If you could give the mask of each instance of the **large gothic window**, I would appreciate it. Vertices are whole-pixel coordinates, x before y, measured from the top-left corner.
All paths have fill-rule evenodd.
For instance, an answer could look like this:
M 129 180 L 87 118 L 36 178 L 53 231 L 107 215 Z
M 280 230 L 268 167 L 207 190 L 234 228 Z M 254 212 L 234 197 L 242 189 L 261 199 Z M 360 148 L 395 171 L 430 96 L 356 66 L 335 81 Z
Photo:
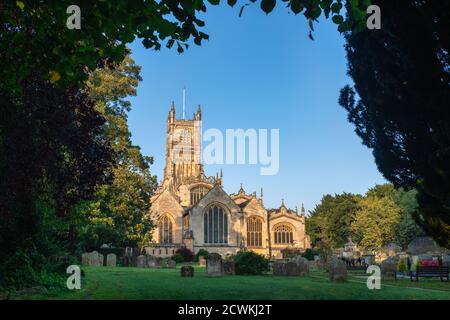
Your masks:
M 163 216 L 165 217 L 161 218 L 158 224 L 159 236 L 159 243 L 167 244 L 171 244 L 173 241 L 173 226 L 171 221 L 167 216 Z
M 227 215 L 224 209 L 218 206 L 212 206 L 205 212 L 204 217 L 204 242 L 210 244 L 218 243 L 219 244 L 223 244 L 228 242 L 227 238 L 228 234 L 228 220 Z
M 292 244 L 293 242 L 293 231 L 292 227 L 286 224 L 281 224 L 274 227 L 274 240 L 275 244 Z
M 209 190 L 208 188 L 201 186 L 191 189 L 190 195 L 191 205 L 193 205 L 197 203 Z
M 250 217 L 247 221 L 247 246 L 252 247 L 261 247 L 262 245 L 262 230 L 263 224 L 261 219 L 257 217 Z

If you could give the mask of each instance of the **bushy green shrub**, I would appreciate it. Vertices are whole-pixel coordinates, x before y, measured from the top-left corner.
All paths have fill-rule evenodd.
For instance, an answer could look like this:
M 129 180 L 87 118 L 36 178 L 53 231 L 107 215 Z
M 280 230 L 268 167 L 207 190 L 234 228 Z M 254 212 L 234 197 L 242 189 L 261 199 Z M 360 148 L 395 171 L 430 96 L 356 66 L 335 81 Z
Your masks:
M 173 260 L 178 264 L 179 263 L 181 263 L 185 261 L 183 256 L 181 254 L 177 253 L 175 254 L 170 258 Z
M 269 271 L 270 269 L 269 262 L 270 261 L 263 256 L 255 253 L 251 251 L 240 251 L 234 256 L 235 268 L 236 274 L 241 275 L 260 275 Z
M 313 261 L 314 260 L 314 256 L 319 254 L 314 250 L 309 248 L 307 249 L 306 249 L 304 253 L 300 255 L 310 261 Z
M 210 253 L 206 250 L 202 249 L 200 249 L 196 255 L 195 260 L 198 261 L 200 256 L 204 257 L 205 259 L 209 254 Z
M 397 271 L 400 272 L 405 272 L 407 269 L 405 262 L 403 258 L 400 258 L 397 268 Z
M 185 263 L 186 262 L 192 262 L 194 259 L 194 255 L 192 251 L 185 247 L 182 247 L 176 251 L 176 254 L 180 254 L 183 258 Z

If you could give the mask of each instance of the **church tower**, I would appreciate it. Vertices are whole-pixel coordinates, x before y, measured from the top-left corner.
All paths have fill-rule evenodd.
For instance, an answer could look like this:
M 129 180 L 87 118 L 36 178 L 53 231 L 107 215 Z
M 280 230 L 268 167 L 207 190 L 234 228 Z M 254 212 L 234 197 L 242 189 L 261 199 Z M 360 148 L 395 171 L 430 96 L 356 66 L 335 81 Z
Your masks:
M 168 188 L 174 191 L 176 187 L 190 179 L 195 178 L 201 178 L 203 175 L 203 167 L 201 163 L 202 139 L 202 117 L 200 104 L 192 119 L 177 119 L 176 115 L 174 102 L 172 102 L 167 121 L 166 142 L 166 163 L 164 171 L 163 188 Z

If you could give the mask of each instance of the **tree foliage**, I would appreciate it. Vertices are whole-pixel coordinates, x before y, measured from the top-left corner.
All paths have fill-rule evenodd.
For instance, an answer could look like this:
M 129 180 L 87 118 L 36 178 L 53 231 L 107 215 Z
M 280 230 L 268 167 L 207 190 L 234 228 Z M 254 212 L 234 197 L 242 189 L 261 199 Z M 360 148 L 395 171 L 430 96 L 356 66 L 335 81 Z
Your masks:
M 335 248 L 343 247 L 350 236 L 362 247 L 369 248 L 380 248 L 390 242 L 395 242 L 405 248 L 415 237 L 425 235 L 423 231 L 412 218 L 412 214 L 417 210 L 418 206 L 416 196 L 417 190 L 406 191 L 402 189 L 395 189 L 392 184 L 383 184 L 371 188 L 364 196 L 345 193 L 332 196 L 328 195 L 324 196 L 321 202 L 311 213 L 306 222 L 307 232 L 310 236 L 313 244 Z
M 450 28 L 450 3 L 446 1 L 403 1 L 376 0 L 372 1 L 383 9 L 382 30 L 366 30 L 360 33 L 350 32 L 346 34 L 346 48 L 348 60 L 348 72 L 354 82 L 354 87 L 348 86 L 342 89 L 339 102 L 348 112 L 348 120 L 355 125 L 356 131 L 365 145 L 372 149 L 378 167 L 382 174 L 397 187 L 409 189 L 417 188 L 419 208 L 413 214 L 415 221 L 419 224 L 442 246 L 450 247 L 450 112 L 448 105 L 450 98 L 449 84 L 450 80 L 449 64 L 450 38 L 447 33 Z
M 111 68 L 107 66 L 97 69 L 91 73 L 86 85 L 89 95 L 94 102 L 97 109 L 107 120 L 103 128 L 106 139 L 111 146 L 115 163 L 112 169 L 113 181 L 109 184 L 98 185 L 94 200 L 82 203 L 76 208 L 76 212 L 86 219 L 84 227 L 80 229 L 81 244 L 87 248 L 98 247 L 104 243 L 111 244 L 115 246 L 140 246 L 148 240 L 149 233 L 153 225 L 149 216 L 150 206 L 150 198 L 157 185 L 156 177 L 151 174 L 149 168 L 153 162 L 153 158 L 142 155 L 139 147 L 132 144 L 131 137 L 127 123 L 127 113 L 131 107 L 127 97 L 135 95 L 138 84 L 141 79 L 140 70 L 128 54 L 123 62 Z
M 381 197 L 369 196 L 360 200 L 354 222 L 352 224 L 352 229 L 355 234 L 355 239 L 361 248 L 377 249 L 382 248 L 385 244 L 395 241 L 395 226 L 400 220 L 401 209 L 396 204 L 391 197 Z
M 326 195 L 322 198 L 321 203 L 316 206 L 307 220 L 307 232 L 311 237 L 312 242 L 315 243 L 318 241 L 327 241 L 333 247 L 342 247 L 348 240 L 348 239 L 352 234 L 351 226 L 356 214 L 358 202 L 361 196 L 348 193 L 343 193 L 345 194 Z
M 75 2 L 66 0 L 52 1 L 41 1 L 24 0 L 1 2 L 0 9 L 0 85 L 7 89 L 16 91 L 21 88 L 19 83 L 39 67 L 43 78 L 61 86 L 78 85 L 85 81 L 88 75 L 87 71 L 94 71 L 99 60 L 109 59 L 118 65 L 126 55 L 126 45 L 132 42 L 136 39 L 140 39 L 145 48 L 158 50 L 163 46 L 170 48 L 175 47 L 180 54 L 187 48 L 192 40 L 197 46 L 210 37 L 201 30 L 206 23 L 197 17 L 208 9 L 205 0 L 179 0 L 89 1 L 85 0 L 76 2 L 81 11 L 81 29 L 67 29 L 66 22 L 70 15 L 66 9 Z M 317 20 L 322 14 L 339 25 L 339 30 L 344 31 L 353 28 L 360 28 L 364 21 L 366 8 L 370 4 L 370 0 L 347 0 L 346 4 L 348 19 L 344 19 L 343 0 L 283 0 L 295 14 L 303 13 L 313 31 L 313 21 Z M 267 13 L 272 12 L 277 0 L 261 0 L 260 7 Z M 238 0 L 227 0 L 228 6 L 234 6 Z M 221 0 L 209 0 L 210 5 L 218 5 Z M 246 2 L 241 8 L 240 15 L 242 14 Z
M 20 285 L 22 275 L 21 268 L 26 266 L 39 270 L 52 254 L 60 254 L 74 246 L 75 234 L 70 213 L 71 207 L 83 199 L 91 199 L 97 183 L 106 183 L 110 182 L 111 150 L 101 131 L 106 119 L 97 112 L 85 93 L 76 88 L 64 89 L 57 88 L 36 76 L 28 79 L 22 83 L 22 93 L 20 97 L 14 96 L 8 91 L 0 89 L 0 108 L 2 112 L 0 119 L 0 266 L 1 282 L 11 285 Z

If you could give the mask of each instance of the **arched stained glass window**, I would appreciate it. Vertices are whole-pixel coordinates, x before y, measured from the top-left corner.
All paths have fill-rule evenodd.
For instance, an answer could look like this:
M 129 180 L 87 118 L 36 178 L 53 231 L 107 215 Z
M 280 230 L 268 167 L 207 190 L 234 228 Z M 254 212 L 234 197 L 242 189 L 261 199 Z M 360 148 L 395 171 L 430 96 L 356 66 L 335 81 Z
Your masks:
M 208 244 L 214 244 L 216 243 L 221 244 L 228 243 L 228 220 L 227 215 L 224 209 L 218 206 L 211 206 L 204 214 L 204 242 Z
M 276 225 L 274 228 L 274 240 L 275 244 L 292 244 L 293 242 L 293 231 L 292 227 L 286 224 L 279 224 L 281 225 Z
M 247 246 L 252 247 L 261 247 L 262 245 L 262 230 L 263 224 L 261 219 L 257 217 L 250 217 L 247 221 Z
M 171 220 L 166 216 L 164 216 L 164 217 L 160 219 L 158 226 L 159 234 L 159 243 L 170 244 L 173 242 L 172 231 L 173 233 L 173 228 Z

